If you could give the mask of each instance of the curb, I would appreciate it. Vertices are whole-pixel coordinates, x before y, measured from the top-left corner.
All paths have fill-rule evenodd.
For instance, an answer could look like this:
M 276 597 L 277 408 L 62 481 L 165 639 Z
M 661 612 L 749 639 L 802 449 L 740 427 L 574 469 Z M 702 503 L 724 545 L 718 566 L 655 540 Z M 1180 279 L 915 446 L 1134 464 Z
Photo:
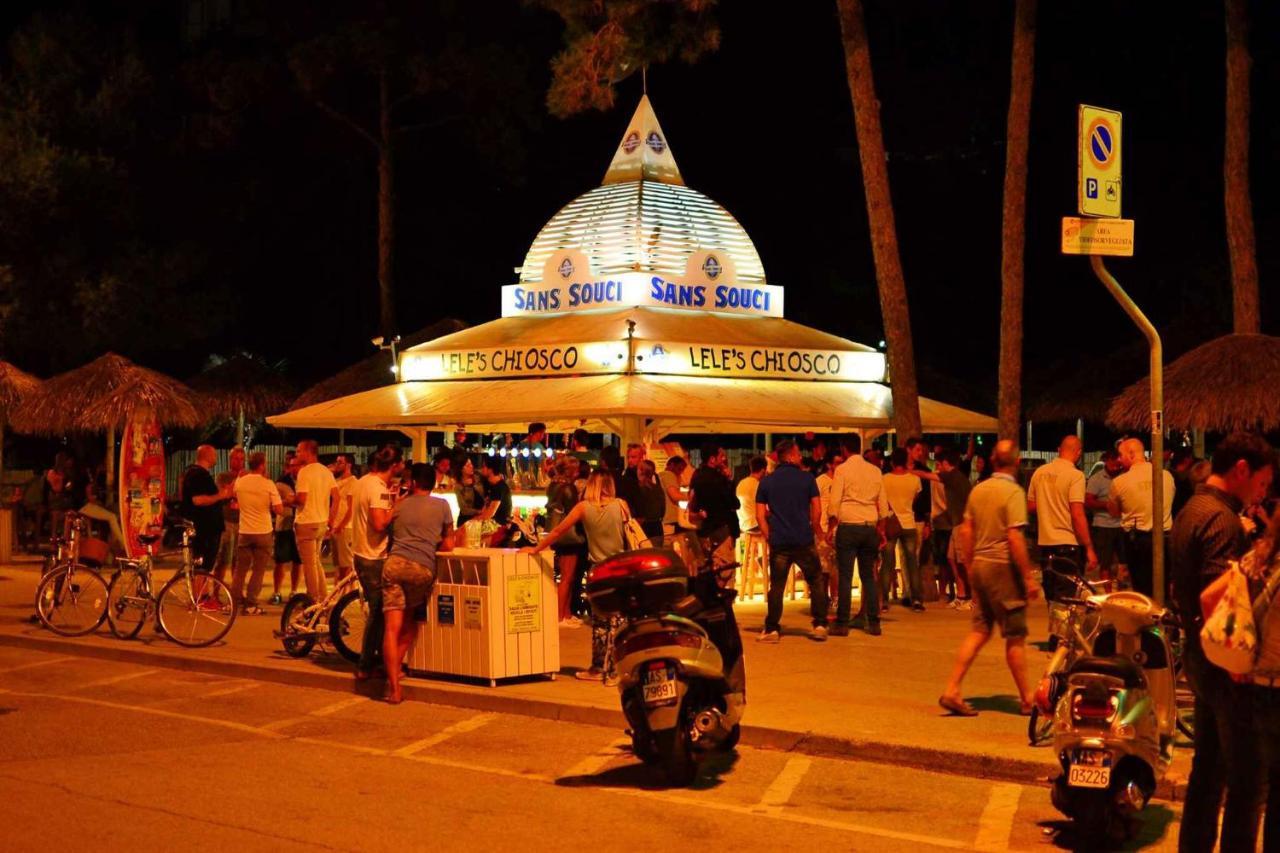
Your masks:
M 741 743 L 747 746 L 824 757 L 900 766 L 956 775 L 1047 787 L 1055 769 L 1049 763 L 870 740 L 849 738 L 760 726 L 742 725 Z M 0 646 L 117 662 L 154 666 L 288 685 L 373 696 L 379 691 L 375 688 L 360 689 L 346 676 L 314 670 L 290 670 L 263 665 L 161 653 L 137 648 L 82 645 L 73 640 L 0 634 Z M 428 684 L 404 682 L 402 688 L 405 699 L 425 703 L 625 730 L 626 722 L 621 711 L 562 701 L 538 700 L 492 693 L 476 693 Z M 1165 777 L 1155 794 L 1158 799 L 1182 801 L 1187 781 L 1179 777 Z

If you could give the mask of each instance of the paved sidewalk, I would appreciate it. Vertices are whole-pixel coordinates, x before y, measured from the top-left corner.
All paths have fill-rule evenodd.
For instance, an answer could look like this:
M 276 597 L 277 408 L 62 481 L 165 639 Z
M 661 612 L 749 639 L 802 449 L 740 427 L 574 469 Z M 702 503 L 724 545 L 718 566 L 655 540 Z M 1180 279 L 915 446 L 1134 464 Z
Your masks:
M 935 703 L 952 667 L 955 648 L 969 628 L 969 615 L 934 604 L 922 615 L 895 606 L 886 615 L 881 638 L 858 633 L 819 644 L 807 639 L 807 601 L 787 602 L 782 643 L 762 646 L 753 640 L 763 623 L 763 602 L 740 603 L 738 615 L 746 646 L 748 697 L 743 743 L 820 754 L 843 754 L 865 759 L 1024 782 L 1042 781 L 1056 773 L 1050 748 L 1026 745 L 1026 718 L 1017 715 L 1018 704 L 999 639 L 994 639 L 975 664 L 965 686 L 969 701 L 982 712 L 977 718 L 946 717 Z M 146 629 L 137 642 L 118 641 L 103 627 L 95 636 L 65 639 L 27 622 L 38 573 L 34 567 L 11 566 L 0 569 L 0 645 L 204 671 L 353 692 L 349 666 L 336 655 L 316 652 L 301 661 L 286 656 L 271 631 L 278 626 L 279 608 L 270 608 L 266 617 L 241 617 L 224 644 L 198 651 L 179 647 Z M 623 727 L 615 689 L 574 679 L 571 673 L 589 664 L 589 629 L 585 628 L 561 630 L 562 675 L 554 680 L 537 678 L 490 687 L 439 678 L 406 680 L 406 698 L 480 709 Z M 1177 798 L 1189 765 L 1189 749 L 1181 748 L 1163 793 Z M 1045 636 L 1044 609 L 1036 606 L 1031 620 L 1032 638 Z M 1034 679 L 1047 661 L 1047 654 L 1033 650 L 1029 660 Z

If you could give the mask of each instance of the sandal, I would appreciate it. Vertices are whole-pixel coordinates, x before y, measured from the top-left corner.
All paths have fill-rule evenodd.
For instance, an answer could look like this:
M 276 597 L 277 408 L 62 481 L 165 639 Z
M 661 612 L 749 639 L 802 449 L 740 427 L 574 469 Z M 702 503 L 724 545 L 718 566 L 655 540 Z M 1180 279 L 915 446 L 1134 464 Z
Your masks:
M 241 612 L 241 615 L 248 616 L 264 615 L 266 611 L 260 606 L 245 607 Z
M 400 696 L 394 696 L 389 692 L 384 694 L 383 700 L 386 704 L 397 705 L 402 703 L 403 699 L 402 695 Z
M 938 699 L 938 705 L 954 716 L 971 717 L 978 715 L 978 711 L 962 699 L 957 700 L 946 696 L 943 696 Z

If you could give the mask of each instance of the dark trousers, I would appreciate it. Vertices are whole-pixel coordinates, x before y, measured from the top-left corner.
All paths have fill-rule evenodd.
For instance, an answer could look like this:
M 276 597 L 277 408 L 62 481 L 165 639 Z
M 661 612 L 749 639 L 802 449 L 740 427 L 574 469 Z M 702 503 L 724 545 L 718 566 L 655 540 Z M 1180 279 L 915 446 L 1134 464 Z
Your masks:
M 372 560 L 354 556 L 354 567 L 363 589 L 368 608 L 368 612 L 358 669 L 363 672 L 370 672 L 380 664 L 385 627 L 382 605 L 382 571 L 384 560 Z
M 853 563 L 857 560 L 862 593 L 859 618 L 865 618 L 868 624 L 880 624 L 879 588 L 876 569 L 879 552 L 879 534 L 875 524 L 839 524 L 836 533 L 836 542 L 838 594 L 836 625 L 846 626 L 850 623 Z
M 1208 853 L 1215 848 L 1219 814 L 1225 802 L 1221 828 L 1221 851 L 1255 851 L 1260 814 L 1265 796 L 1265 763 L 1259 759 L 1260 740 L 1254 727 L 1251 699 L 1252 686 L 1235 684 L 1224 671 L 1207 662 L 1198 647 L 1188 647 L 1184 653 L 1188 676 L 1196 696 L 1195 711 L 1196 726 L 1195 747 L 1185 800 L 1179 842 L 1180 853 Z
M 199 564 L 195 566 L 194 571 L 202 573 L 212 573 L 215 567 L 221 544 L 223 529 L 220 527 L 214 530 L 197 530 L 191 544 L 193 562 L 198 560 Z
M 1125 547 L 1128 569 L 1133 589 L 1148 596 L 1153 595 L 1154 586 L 1153 573 L 1153 538 L 1151 533 L 1134 530 L 1126 533 Z M 1167 536 L 1165 554 L 1168 553 Z
M 1040 552 L 1042 572 L 1042 586 L 1046 603 L 1065 597 L 1074 596 L 1075 590 L 1070 583 L 1058 577 L 1051 569 L 1064 573 L 1070 573 L 1070 567 L 1053 561 L 1053 557 L 1065 558 L 1074 564 L 1080 576 L 1084 575 L 1084 564 L 1081 546 L 1057 545 L 1059 546 L 1040 546 Z
M 1264 778 L 1267 788 L 1266 814 L 1263 825 L 1263 850 L 1280 850 L 1280 688 L 1255 686 L 1251 688 L 1253 696 L 1253 723 L 1260 740 L 1264 769 Z
M 771 547 L 769 556 L 770 570 L 770 582 L 767 597 L 767 611 L 765 631 L 779 631 L 783 608 L 785 587 L 793 564 L 801 569 L 810 594 L 812 624 L 816 626 L 826 626 L 829 606 L 826 580 L 814 545 L 798 547 Z

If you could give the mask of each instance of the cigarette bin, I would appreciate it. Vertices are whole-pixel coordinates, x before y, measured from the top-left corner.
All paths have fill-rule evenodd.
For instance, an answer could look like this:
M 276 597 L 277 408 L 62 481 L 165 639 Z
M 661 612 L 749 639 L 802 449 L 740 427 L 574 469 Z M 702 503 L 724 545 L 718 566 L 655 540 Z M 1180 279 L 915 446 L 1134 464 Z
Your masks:
M 528 555 L 513 549 L 477 549 L 457 549 L 437 556 L 437 577 L 428 604 L 427 619 L 422 623 L 409 657 L 410 671 L 461 676 L 486 680 L 493 687 L 499 679 L 559 672 L 560 665 L 557 599 L 552 563 L 548 554 Z

